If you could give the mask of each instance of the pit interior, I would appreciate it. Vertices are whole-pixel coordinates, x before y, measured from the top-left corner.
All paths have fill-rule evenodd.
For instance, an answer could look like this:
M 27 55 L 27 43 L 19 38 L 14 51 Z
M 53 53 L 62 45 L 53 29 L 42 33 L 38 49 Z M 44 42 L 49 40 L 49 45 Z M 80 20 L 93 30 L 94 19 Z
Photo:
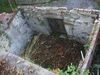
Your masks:
M 24 57 L 26 59 L 30 60 L 30 61 L 39 65 L 45 68 L 49 68 L 54 69 L 59 68 L 64 70 L 66 69 L 68 65 L 72 63 L 73 65 L 78 66 L 78 65 L 80 61 L 81 60 L 82 60 L 81 52 L 83 52 L 84 57 L 85 55 L 85 51 L 84 44 L 74 39 L 70 39 L 67 34 L 65 29 L 63 19 L 51 18 L 46 18 L 47 21 L 51 30 L 49 35 L 43 34 L 41 33 L 36 31 L 35 34 L 33 34 L 31 41 L 30 41 L 26 47 L 26 48 L 23 54 L 22 53 L 22 57 Z

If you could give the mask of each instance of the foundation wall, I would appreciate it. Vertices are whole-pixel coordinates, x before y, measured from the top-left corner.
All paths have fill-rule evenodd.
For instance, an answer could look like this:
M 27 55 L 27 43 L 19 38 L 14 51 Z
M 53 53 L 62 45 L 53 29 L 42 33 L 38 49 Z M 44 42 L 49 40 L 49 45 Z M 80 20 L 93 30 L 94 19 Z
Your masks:
M 26 17 L 29 24 L 39 31 L 44 33 L 45 34 L 49 34 L 50 32 L 50 28 L 48 23 L 47 18 L 62 19 L 63 19 L 64 27 L 65 25 L 66 32 L 70 38 L 72 38 L 82 42 L 82 43 L 86 43 L 89 38 L 90 34 L 92 30 L 94 21 L 97 16 L 96 14 L 92 15 L 91 15 L 88 13 L 83 13 L 80 11 L 78 11 L 78 9 L 67 10 L 67 8 L 65 7 L 26 7 L 25 9 L 24 7 L 24 11 L 23 13 L 25 17 Z
M 99 11 L 97 10 L 89 10 L 91 11 L 84 9 L 77 9 L 67 10 L 67 8 L 63 7 L 22 7 L 21 9 L 23 10 L 19 11 L 18 12 L 15 16 L 14 16 L 12 20 L 9 24 L 9 26 L 5 31 L 5 32 L 9 38 L 7 38 L 7 39 L 9 43 L 5 49 L 9 49 L 9 52 L 19 55 L 24 52 L 24 49 L 26 45 L 29 41 L 30 38 L 31 40 L 31 35 L 35 33 L 35 31 L 41 32 L 41 33 L 49 35 L 51 31 L 51 30 L 48 23 L 47 18 L 63 19 L 64 27 L 65 25 L 66 33 L 68 34 L 69 38 L 72 38 L 82 42 L 85 44 L 90 40 L 90 46 L 88 50 L 87 51 L 85 58 L 82 63 L 81 68 L 80 66 L 81 71 L 83 71 L 87 68 L 88 68 L 91 63 L 91 62 L 95 48 L 97 37 L 100 25 L 100 22 L 96 23 L 96 18 L 98 22 L 99 20 L 98 19 Z M 10 57 L 8 57 L 10 60 L 11 55 Z M 4 43 L 3 47 L 5 45 Z M 0 57 L 1 59 L 1 54 Z M 3 39 L 5 39 L 4 37 Z M 94 33 L 91 33 L 92 32 Z
M 2 23 L 3 28 L 1 29 L 5 28 L 7 28 L 3 30 L 7 35 L 10 38 L 5 38 L 9 41 L 6 42 L 8 43 L 7 46 L 2 45 L 6 48 L 2 48 L 4 51 L 4 49 L 9 51 L 15 54 L 20 55 L 22 53 L 23 53 L 25 47 L 28 41 L 30 41 L 31 37 L 31 35 L 35 33 L 35 31 L 40 32 L 44 34 L 49 35 L 51 31 L 49 24 L 47 20 L 47 18 L 62 19 L 63 21 L 64 26 L 66 30 L 66 32 L 69 38 L 71 38 L 81 42 L 85 44 L 88 40 L 91 32 L 94 25 L 93 22 L 94 24 L 94 18 L 95 20 L 99 11 L 97 10 L 94 11 L 94 10 L 87 11 L 86 9 L 82 10 L 84 9 L 77 9 L 67 10 L 67 8 L 65 7 L 21 7 L 22 10 L 17 12 L 17 13 L 10 22 L 8 26 L 4 24 L 4 26 Z M 1 39 L 2 41 L 2 36 Z

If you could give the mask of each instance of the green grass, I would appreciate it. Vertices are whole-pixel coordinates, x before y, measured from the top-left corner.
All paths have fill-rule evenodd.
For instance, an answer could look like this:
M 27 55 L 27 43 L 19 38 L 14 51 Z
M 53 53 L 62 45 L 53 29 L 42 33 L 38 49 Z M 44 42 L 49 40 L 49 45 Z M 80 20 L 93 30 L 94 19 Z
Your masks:
M 12 12 L 12 10 L 9 4 L 8 0 L 0 0 L 0 13 L 5 12 Z M 17 6 L 15 2 L 11 2 L 13 8 L 16 8 Z

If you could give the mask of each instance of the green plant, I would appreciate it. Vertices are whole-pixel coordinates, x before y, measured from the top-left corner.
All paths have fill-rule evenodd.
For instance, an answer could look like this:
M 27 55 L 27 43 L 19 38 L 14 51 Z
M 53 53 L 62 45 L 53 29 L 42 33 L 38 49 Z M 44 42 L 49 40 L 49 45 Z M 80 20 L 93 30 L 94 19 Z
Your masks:
M 17 5 L 14 1 L 8 0 L 0 0 L 0 13 L 5 12 L 12 12 L 12 8 L 11 7 L 12 6 L 14 10 L 17 6 Z M 10 5 L 8 1 L 12 2 L 11 3 L 11 6 Z
M 84 71 L 83 74 L 80 74 L 79 70 L 78 72 L 75 66 L 71 63 L 72 64 L 68 65 L 67 70 L 64 71 L 58 68 L 59 69 L 53 70 L 51 70 L 55 73 L 57 74 L 55 75 L 89 75 L 89 70 Z M 50 71 L 50 68 L 49 69 Z
M 71 63 L 72 64 L 68 65 L 67 70 L 65 71 L 59 69 L 59 75 L 78 75 L 80 74 L 76 71 L 76 67 Z
M 72 64 L 68 65 L 66 72 L 65 70 L 65 75 L 75 75 L 79 72 L 76 72 L 76 67 L 71 63 Z
M 90 46 L 90 44 L 85 44 L 84 47 L 86 49 L 88 49 Z

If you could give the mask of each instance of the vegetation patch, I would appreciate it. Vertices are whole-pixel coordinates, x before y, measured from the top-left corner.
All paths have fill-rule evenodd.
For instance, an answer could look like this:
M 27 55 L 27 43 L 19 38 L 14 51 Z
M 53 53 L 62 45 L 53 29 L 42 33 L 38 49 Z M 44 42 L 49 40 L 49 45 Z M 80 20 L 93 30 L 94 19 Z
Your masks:
M 6 0 L 0 0 L 0 13 L 5 12 L 12 12 L 12 7 L 14 10 L 17 6 L 17 5 L 14 1 Z M 9 1 L 11 2 L 8 2 Z
M 71 63 L 72 64 L 68 65 L 67 69 L 64 71 L 58 68 L 59 69 L 52 69 L 54 70 L 49 69 L 49 70 L 54 72 L 56 75 L 89 75 L 89 70 L 84 71 L 82 74 L 80 74 L 80 73 L 75 66 Z

